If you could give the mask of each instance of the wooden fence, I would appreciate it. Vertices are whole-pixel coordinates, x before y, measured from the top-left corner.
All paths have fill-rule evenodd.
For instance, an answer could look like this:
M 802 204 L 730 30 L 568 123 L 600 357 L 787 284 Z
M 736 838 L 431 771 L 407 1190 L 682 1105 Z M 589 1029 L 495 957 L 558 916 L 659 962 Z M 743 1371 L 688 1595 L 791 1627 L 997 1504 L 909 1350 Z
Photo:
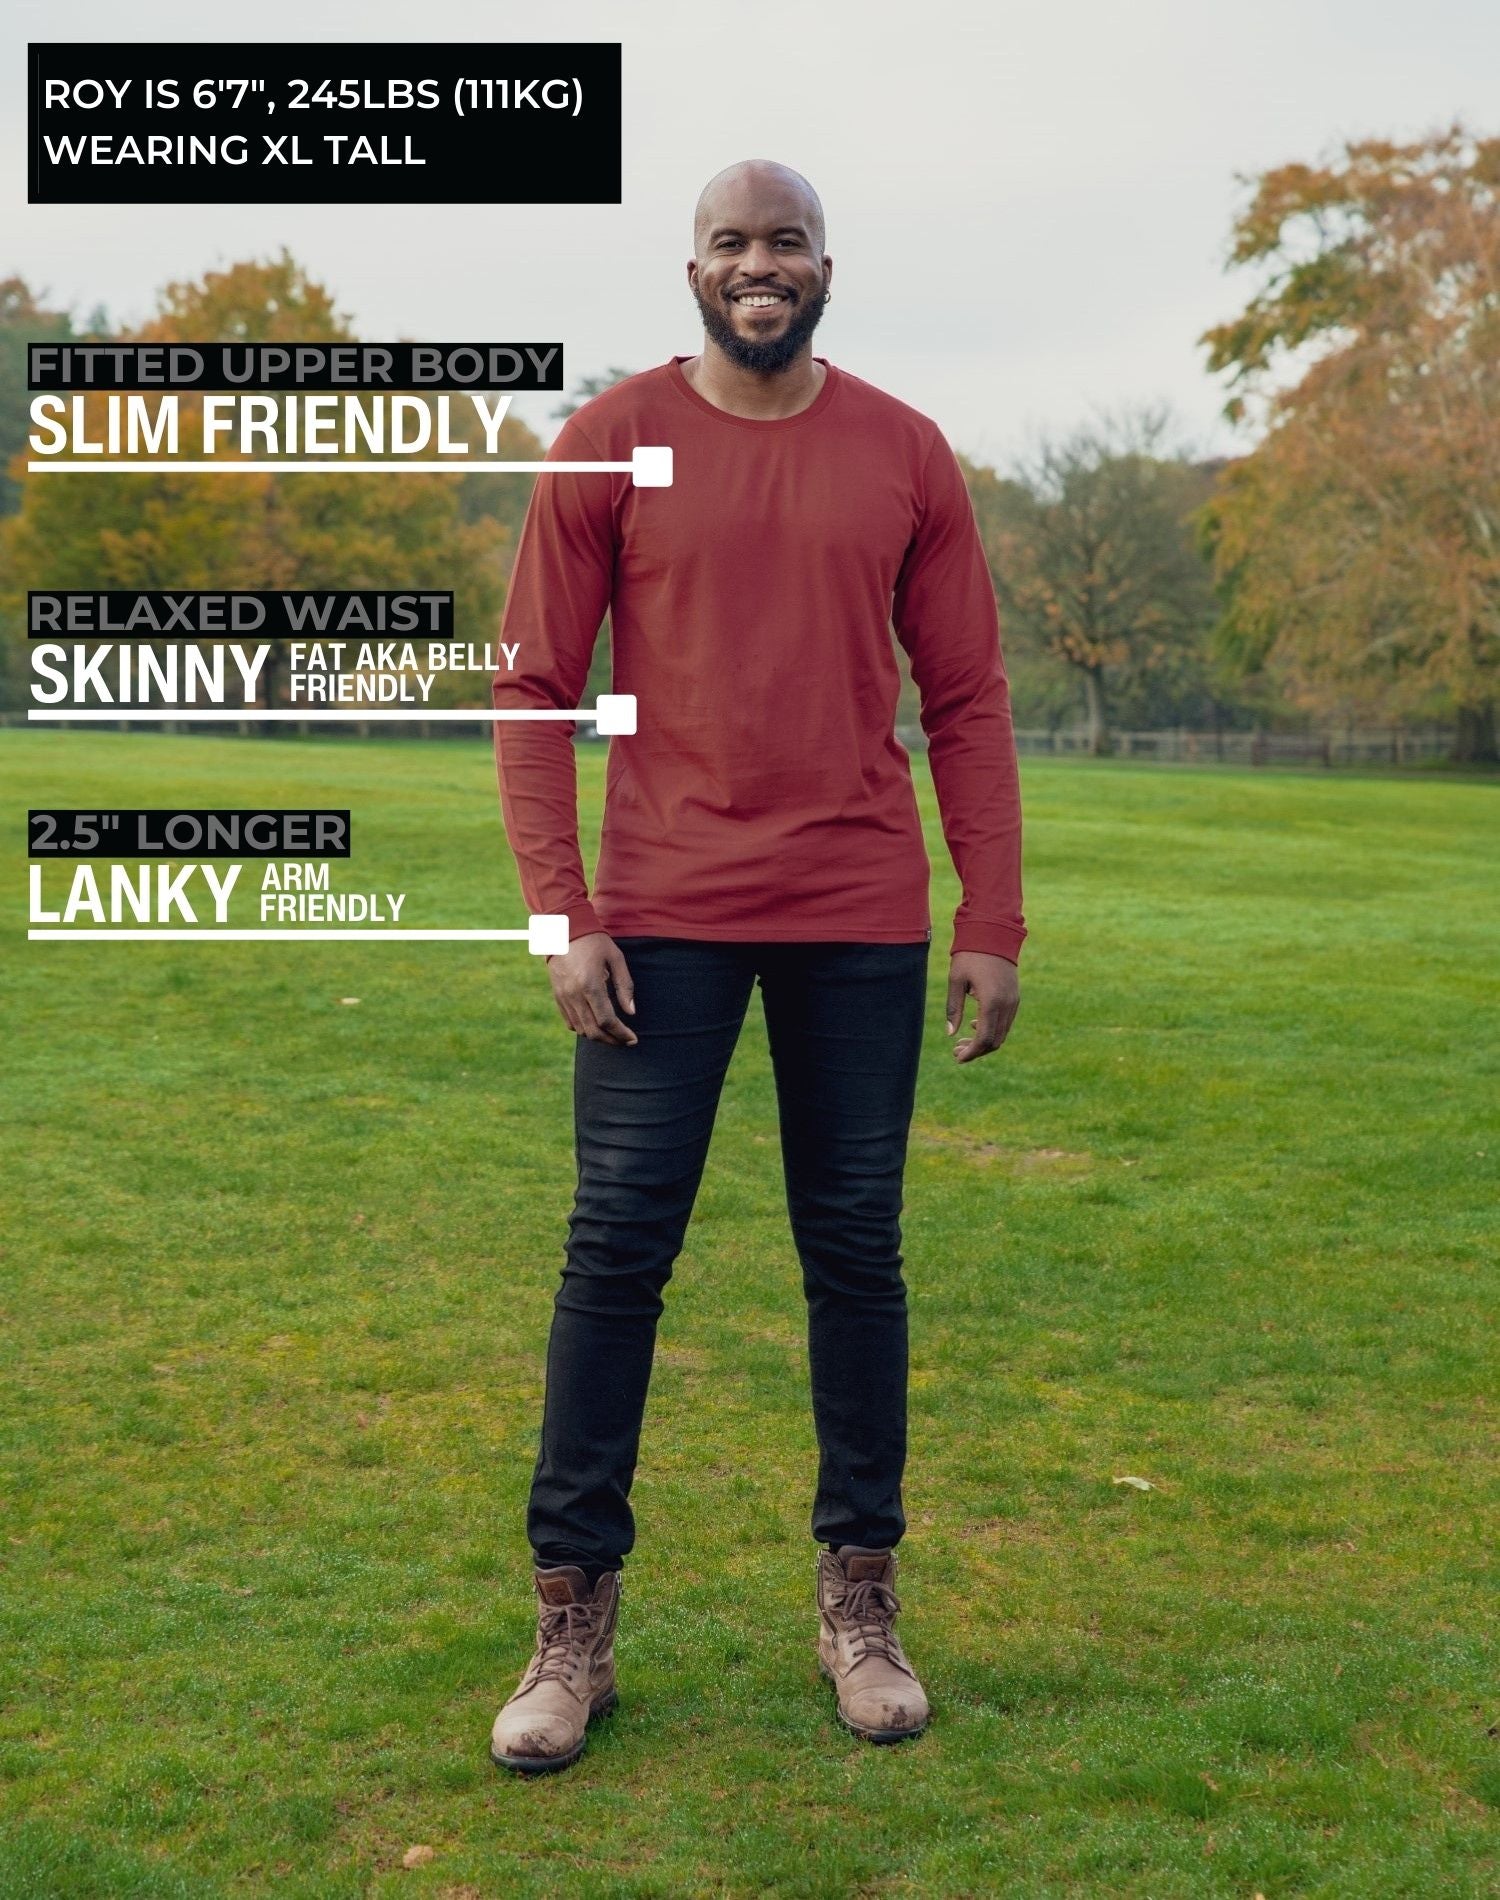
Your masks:
M 1337 764 L 1417 765 L 1450 757 L 1454 739 L 1453 731 L 1440 728 L 1348 727 L 1296 733 L 1256 731 L 1196 731 L 1178 728 L 1149 731 L 1121 731 L 1110 733 L 1110 756 L 1178 763 L 1223 763 L 1255 766 L 1282 764 L 1330 767 Z M 1016 742 L 1020 753 L 1087 755 L 1090 749 L 1087 729 L 1016 729 Z
M 1110 734 L 1111 757 L 1194 764 L 1335 766 L 1343 764 L 1422 765 L 1450 757 L 1454 734 L 1444 728 L 1351 727 L 1314 732 L 1196 731 L 1175 728 L 1152 731 L 1118 731 Z M 490 722 L 369 721 L 324 724 L 315 719 L 269 725 L 252 720 L 203 726 L 166 717 L 148 722 L 90 722 L 76 727 L 66 720 L 48 721 L 42 729 L 129 731 L 271 737 L 469 739 L 491 736 Z M 1020 754 L 1088 756 L 1090 747 L 1086 728 L 1016 728 L 1016 742 Z M 926 742 L 918 726 L 900 726 L 897 737 L 911 750 L 921 750 Z M 25 711 L 0 711 L 0 728 L 28 725 Z M 584 744 L 597 742 L 591 726 L 579 725 L 578 737 Z

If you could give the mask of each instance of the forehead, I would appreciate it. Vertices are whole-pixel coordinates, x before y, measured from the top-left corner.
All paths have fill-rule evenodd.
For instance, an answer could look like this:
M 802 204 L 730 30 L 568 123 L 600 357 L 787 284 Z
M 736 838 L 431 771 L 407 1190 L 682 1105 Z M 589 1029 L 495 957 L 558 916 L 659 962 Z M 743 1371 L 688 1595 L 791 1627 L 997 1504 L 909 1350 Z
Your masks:
M 700 238 L 711 238 L 717 231 L 729 229 L 761 236 L 783 228 L 813 233 L 818 219 L 808 194 L 793 181 L 762 174 L 744 174 L 715 184 L 704 198 L 698 217 L 697 232 Z

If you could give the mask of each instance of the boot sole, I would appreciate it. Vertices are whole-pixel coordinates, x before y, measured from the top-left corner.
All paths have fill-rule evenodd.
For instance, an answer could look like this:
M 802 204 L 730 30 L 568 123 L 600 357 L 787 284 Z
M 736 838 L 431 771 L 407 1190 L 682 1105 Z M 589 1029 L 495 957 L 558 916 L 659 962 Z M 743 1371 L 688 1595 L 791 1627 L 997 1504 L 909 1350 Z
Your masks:
M 523 1776 L 533 1776 L 556 1772 L 571 1766 L 579 1760 L 584 1752 L 587 1739 L 587 1724 L 585 1735 L 571 1752 L 565 1755 L 542 1757 L 531 1757 L 499 1754 L 491 1746 L 490 1757 L 495 1766 L 509 1769 Z M 613 1712 L 618 1702 L 617 1691 L 610 1691 L 603 1699 L 591 1706 L 588 1722 Z
M 911 1728 L 881 1730 L 859 1726 L 850 1720 L 836 1700 L 835 1712 L 838 1722 L 852 1735 L 878 1745 L 887 1745 L 917 1738 L 925 1732 L 928 1725 L 926 1721 Z M 820 1660 L 819 1667 L 820 1675 L 837 1689 L 836 1680 L 826 1666 Z

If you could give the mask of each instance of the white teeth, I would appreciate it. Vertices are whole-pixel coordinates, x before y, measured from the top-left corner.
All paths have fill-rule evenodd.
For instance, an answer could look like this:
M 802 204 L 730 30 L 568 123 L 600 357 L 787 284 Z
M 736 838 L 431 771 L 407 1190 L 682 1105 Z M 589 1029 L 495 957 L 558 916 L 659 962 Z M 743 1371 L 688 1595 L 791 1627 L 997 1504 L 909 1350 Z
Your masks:
M 761 308 L 773 306 L 783 300 L 780 296 L 772 295 L 750 295 L 737 297 L 735 300 L 744 306 Z

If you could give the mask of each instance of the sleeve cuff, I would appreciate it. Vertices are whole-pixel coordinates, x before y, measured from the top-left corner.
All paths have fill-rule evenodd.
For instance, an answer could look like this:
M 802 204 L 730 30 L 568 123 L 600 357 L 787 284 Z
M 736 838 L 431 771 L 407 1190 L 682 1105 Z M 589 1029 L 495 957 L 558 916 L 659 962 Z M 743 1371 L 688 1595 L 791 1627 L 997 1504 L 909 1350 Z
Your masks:
M 978 921 L 956 920 L 949 955 L 966 951 L 999 956 L 1018 964 L 1022 944 L 1027 934 L 1024 926 Z
M 568 918 L 569 944 L 581 937 L 605 931 L 605 927 L 598 917 L 591 903 L 586 900 L 580 903 L 567 906 L 565 913 Z

